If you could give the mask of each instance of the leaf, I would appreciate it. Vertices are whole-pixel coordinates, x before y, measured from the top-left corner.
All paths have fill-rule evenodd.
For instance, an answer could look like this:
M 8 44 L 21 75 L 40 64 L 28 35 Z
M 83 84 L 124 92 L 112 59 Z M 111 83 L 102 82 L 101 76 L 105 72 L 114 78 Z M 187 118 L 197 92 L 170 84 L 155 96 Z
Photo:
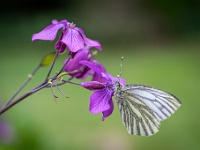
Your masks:
M 53 61 L 56 54 L 56 52 L 53 52 L 48 54 L 44 57 L 43 58 L 41 61 L 40 66 L 44 67 L 50 65 Z

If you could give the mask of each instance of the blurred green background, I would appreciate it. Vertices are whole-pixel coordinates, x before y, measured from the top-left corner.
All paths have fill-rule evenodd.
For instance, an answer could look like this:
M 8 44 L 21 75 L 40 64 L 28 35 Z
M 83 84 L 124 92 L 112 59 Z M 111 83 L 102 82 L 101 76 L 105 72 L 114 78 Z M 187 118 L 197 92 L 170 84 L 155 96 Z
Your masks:
M 68 1 L 62 0 L 36 0 L 32 1 L 14 0 L 0 0 L 0 19 L 0 71 L 0 97 L 2 104 L 6 102 L 44 55 L 53 51 L 55 42 L 39 41 L 31 42 L 31 38 L 32 34 L 40 31 L 46 26 L 50 24 L 52 19 L 67 19 L 83 29 L 89 38 L 99 40 L 103 46 L 103 51 L 99 53 L 96 59 L 103 63 L 111 74 L 115 75 L 119 74 L 120 59 L 122 55 L 125 57 L 122 71 L 122 77 L 126 79 L 127 84 L 142 84 L 152 86 L 174 94 L 182 101 L 182 107 L 171 117 L 161 123 L 160 131 L 152 137 L 142 137 L 129 135 L 123 125 L 119 116 L 119 112 L 116 104 L 113 114 L 102 122 L 101 115 L 93 115 L 89 113 L 89 98 L 91 92 L 74 85 L 66 85 L 60 87 L 70 98 L 66 99 L 57 90 L 56 93 L 59 98 L 57 102 L 55 102 L 51 93 L 50 89 L 45 89 L 29 97 L 15 106 L 4 114 L 0 116 L 1 122 L 7 124 L 7 128 L 8 132 L 4 134 L 0 142 L 0 150 L 28 149 L 32 150 L 75 149 L 87 150 L 91 149 L 102 150 L 155 150 L 159 149 L 166 150 L 198 150 L 200 147 L 199 136 L 200 138 L 200 123 L 198 115 L 200 104 L 199 100 L 200 84 L 200 71 L 199 67 L 200 63 L 200 1 L 190 0 L 159 1 L 157 0 L 148 1 L 140 0 L 112 0 L 108 1 L 104 0 L 98 1 L 87 0 L 83 1 L 79 0 Z M 44 68 L 39 71 L 28 86 L 23 90 L 21 94 L 40 83 L 46 74 L 48 68 Z M 56 65 L 54 72 L 58 71 L 67 55 L 66 53 L 60 57 Z

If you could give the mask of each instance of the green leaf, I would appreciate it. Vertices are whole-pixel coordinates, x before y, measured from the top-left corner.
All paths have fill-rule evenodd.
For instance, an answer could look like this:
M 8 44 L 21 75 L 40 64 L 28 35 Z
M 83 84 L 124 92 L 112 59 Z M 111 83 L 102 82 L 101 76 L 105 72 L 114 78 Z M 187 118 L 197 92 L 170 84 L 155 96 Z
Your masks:
M 40 66 L 43 66 L 41 67 L 46 66 L 50 65 L 53 61 L 56 54 L 56 52 L 52 52 L 52 53 L 47 54 L 42 60 L 40 64 Z

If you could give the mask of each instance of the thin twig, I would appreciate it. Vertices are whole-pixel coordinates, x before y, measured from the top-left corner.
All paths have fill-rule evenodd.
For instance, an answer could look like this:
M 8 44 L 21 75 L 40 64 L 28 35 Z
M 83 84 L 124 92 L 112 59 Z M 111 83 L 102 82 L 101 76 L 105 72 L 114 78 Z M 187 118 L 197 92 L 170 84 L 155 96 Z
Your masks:
M 59 98 L 55 95 L 55 91 L 53 87 L 53 82 L 49 82 L 51 86 L 52 95 L 53 95 L 55 102 L 57 101 L 56 98 Z
M 14 105 L 18 103 L 27 97 L 33 94 L 47 86 L 49 83 L 48 82 L 44 82 L 40 84 L 40 85 L 33 89 L 29 91 L 20 97 L 18 98 L 14 101 L 13 101 L 7 105 L 6 105 L 0 110 L 0 114 L 2 114 L 14 106 Z
M 40 67 L 40 65 L 38 65 L 33 71 L 31 74 L 29 74 L 27 78 L 24 82 L 20 87 L 12 96 L 7 102 L 5 105 L 8 105 L 16 96 L 28 83 L 32 78 L 37 71 Z
M 59 53 L 59 51 L 57 51 L 51 66 L 46 77 L 45 81 L 48 81 L 50 75 L 55 63 Z
M 59 87 L 55 84 L 56 87 L 62 95 L 63 95 L 67 98 L 69 98 Z
M 66 61 L 62 68 L 61 69 L 58 73 L 57 75 L 61 74 L 61 73 L 64 69 L 66 65 L 67 65 L 71 58 L 70 55 L 69 57 Z
M 62 80 L 64 85 L 64 83 L 70 83 L 75 85 L 79 85 L 80 87 L 80 83 L 76 82 L 74 82 L 66 80 Z M 57 86 L 58 86 L 58 85 L 57 84 Z
M 70 79 L 64 80 L 62 78 L 62 81 L 65 81 L 57 84 L 52 85 L 54 86 L 58 86 L 62 85 L 66 83 L 70 83 L 78 85 L 81 85 L 78 83 L 70 81 L 75 78 L 73 77 L 68 78 Z M 49 88 L 51 86 L 47 85 L 49 86 L 45 86 Z

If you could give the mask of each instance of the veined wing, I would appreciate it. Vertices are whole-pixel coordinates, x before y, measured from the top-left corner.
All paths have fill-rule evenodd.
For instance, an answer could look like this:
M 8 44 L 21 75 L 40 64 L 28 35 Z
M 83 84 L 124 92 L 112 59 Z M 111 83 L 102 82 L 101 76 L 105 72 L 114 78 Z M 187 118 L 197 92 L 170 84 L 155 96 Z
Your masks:
M 139 135 L 143 136 L 147 136 L 155 134 L 158 130 L 160 123 L 158 119 L 156 117 L 153 112 L 146 104 L 136 97 L 128 95 L 127 94 L 127 93 L 122 92 L 121 95 L 120 94 L 118 98 L 116 94 L 116 98 L 118 102 L 118 107 L 120 111 L 120 115 L 123 123 L 124 125 L 127 129 L 129 134 Z
M 181 104 L 179 100 L 174 96 L 173 95 L 154 88 L 146 86 L 140 85 L 128 85 L 123 87 L 115 94 L 118 104 L 118 108 L 119 108 L 122 121 L 125 126 L 130 134 L 145 136 L 147 136 L 155 134 L 158 130 L 160 122 L 161 121 L 167 118 L 173 114 L 180 106 Z
M 129 86 L 125 86 L 124 89 L 126 91 L 131 95 L 138 98 L 139 99 L 143 102 L 152 110 L 159 121 L 165 120 L 166 119 L 172 115 L 181 105 L 181 104 L 180 100 L 173 95 L 171 94 L 158 89 L 153 88 L 148 86 L 138 85 L 127 85 Z

